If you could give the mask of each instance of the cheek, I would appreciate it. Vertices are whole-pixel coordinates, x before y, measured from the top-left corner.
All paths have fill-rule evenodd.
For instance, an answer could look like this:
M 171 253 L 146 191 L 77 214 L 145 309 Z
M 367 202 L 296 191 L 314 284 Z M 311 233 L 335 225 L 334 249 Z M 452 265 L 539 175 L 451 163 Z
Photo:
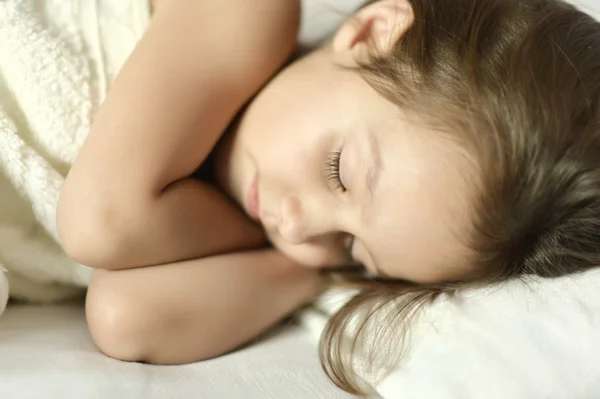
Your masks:
M 391 219 L 396 223 L 381 224 L 376 249 L 380 257 L 380 263 L 386 265 L 386 273 L 395 278 L 404 279 L 422 284 L 435 283 L 451 280 L 456 276 L 455 272 L 458 262 L 462 257 L 460 244 L 444 221 L 445 215 L 440 213 L 438 208 L 428 207 L 426 199 L 406 207 L 411 212 L 397 213 Z
M 300 150 L 314 140 L 314 136 L 325 129 L 328 119 L 332 118 L 332 101 L 314 81 L 307 80 L 305 76 L 296 77 L 293 73 L 277 79 L 258 96 L 251 106 L 248 115 L 248 122 L 251 133 L 248 138 L 254 143 L 262 147 L 269 146 L 272 152 L 280 152 L 284 150 L 287 154 L 294 150 Z
M 292 155 L 299 150 L 300 139 L 304 136 L 305 127 L 299 122 L 294 110 L 287 109 L 278 105 L 272 106 L 266 100 L 257 104 L 252 114 L 248 115 L 247 125 L 245 129 L 244 140 L 248 149 L 260 160 L 276 160 Z
M 338 266 L 342 264 L 338 250 L 329 246 L 316 244 L 307 243 L 296 245 L 288 243 L 276 234 L 268 233 L 269 239 L 276 248 L 288 257 L 306 267 L 313 268 L 320 268 Z
M 297 119 L 294 112 L 290 111 L 267 118 L 262 118 L 254 123 L 251 131 L 246 138 L 246 147 L 252 155 L 265 177 L 270 176 L 278 180 L 284 179 L 288 184 L 294 183 L 306 186 L 315 176 L 316 168 L 322 167 L 322 162 L 319 160 L 324 150 L 324 146 L 327 135 L 322 133 L 322 128 L 315 125 L 309 125 L 307 121 Z M 303 119 L 309 119 L 304 115 Z

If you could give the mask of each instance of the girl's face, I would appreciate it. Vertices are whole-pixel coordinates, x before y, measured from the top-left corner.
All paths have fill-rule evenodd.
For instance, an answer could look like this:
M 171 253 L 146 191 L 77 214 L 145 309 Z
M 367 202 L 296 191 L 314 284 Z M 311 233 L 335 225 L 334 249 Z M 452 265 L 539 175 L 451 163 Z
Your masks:
M 406 121 L 398 108 L 374 91 L 357 73 L 339 68 L 336 55 L 330 48 L 324 48 L 292 64 L 272 80 L 249 106 L 232 135 L 223 145 L 227 165 L 220 165 L 223 186 L 253 219 L 262 224 L 273 244 L 289 256 L 304 264 L 316 267 L 335 266 L 358 262 L 374 274 L 420 282 L 433 282 L 459 277 L 462 263 L 466 256 L 466 249 L 461 242 L 466 233 L 468 188 L 464 179 L 469 163 L 456 145 L 425 129 Z
M 403 0 L 385 0 L 368 6 L 338 32 L 332 43 L 291 64 L 273 79 L 250 104 L 232 133 L 218 150 L 218 172 L 221 185 L 253 219 L 262 224 L 271 242 L 284 253 L 304 264 L 316 267 L 339 266 L 354 262 L 362 264 L 373 274 L 423 283 L 459 278 L 466 270 L 463 264 L 469 254 L 464 243 L 468 233 L 469 204 L 474 185 L 466 184 L 474 168 L 460 148 L 442 135 L 408 121 L 396 106 L 380 95 L 356 72 L 339 66 L 356 66 L 356 60 L 368 53 L 373 45 L 395 43 L 409 22 L 410 12 Z

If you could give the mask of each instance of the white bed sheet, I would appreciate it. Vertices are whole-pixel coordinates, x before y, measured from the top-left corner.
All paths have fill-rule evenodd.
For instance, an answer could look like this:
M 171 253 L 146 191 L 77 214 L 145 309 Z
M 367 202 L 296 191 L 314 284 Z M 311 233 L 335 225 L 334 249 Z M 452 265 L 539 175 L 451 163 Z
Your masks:
M 334 386 L 322 372 L 314 343 L 306 332 L 294 325 L 284 327 L 257 343 L 234 353 L 213 360 L 182 366 L 157 366 L 116 361 L 103 355 L 96 349 L 86 328 L 82 303 L 48 307 L 25 305 L 10 306 L 0 320 L 0 399 L 67 399 L 71 398 L 102 399 L 124 398 L 128 399 L 203 398 L 250 399 L 254 398 L 291 399 L 349 399 L 353 397 Z

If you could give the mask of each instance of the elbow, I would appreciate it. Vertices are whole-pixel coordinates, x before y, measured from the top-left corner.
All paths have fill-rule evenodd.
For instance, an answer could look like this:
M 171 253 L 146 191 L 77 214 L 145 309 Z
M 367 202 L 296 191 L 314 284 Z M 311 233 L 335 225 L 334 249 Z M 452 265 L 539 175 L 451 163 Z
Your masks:
M 136 302 L 124 292 L 110 283 L 104 284 L 104 279 L 113 280 L 112 276 L 107 276 L 99 273 L 119 273 L 113 272 L 98 271 L 95 275 L 86 298 L 86 317 L 89 331 L 95 344 L 101 352 L 110 357 L 119 360 L 131 362 L 144 362 L 147 357 L 147 350 L 146 346 L 148 337 L 153 335 L 151 331 L 143 331 L 141 315 L 135 307 Z M 98 285 L 98 280 L 102 281 Z
M 103 295 L 96 290 L 90 289 L 86 299 L 86 316 L 89 332 L 95 344 L 100 351 L 107 356 L 114 359 L 129 362 L 159 363 L 154 361 L 151 338 L 157 333 L 148 325 L 148 321 L 144 314 L 149 311 L 136 305 L 135 299 L 126 296 L 118 292 L 104 293 L 110 295 Z M 112 271 L 111 273 L 119 273 Z
M 106 211 L 107 207 L 97 203 L 86 203 L 79 198 L 75 198 L 67 193 L 61 193 L 57 209 L 56 220 L 59 240 L 65 254 L 76 262 L 90 267 L 102 269 L 119 269 L 119 250 L 124 240 L 123 234 L 117 233 L 118 229 L 112 227 L 110 213 Z
M 148 299 L 138 291 L 130 279 L 126 277 L 130 271 L 110 271 L 100 270 L 95 272 L 86 297 L 86 317 L 89 331 L 94 342 L 100 351 L 109 357 L 122 361 L 169 365 L 190 363 L 207 359 L 212 349 L 209 345 L 201 345 L 205 349 L 195 347 L 191 349 L 186 345 L 182 346 L 181 343 L 187 340 L 176 337 L 185 329 L 173 328 L 173 319 L 166 319 L 164 312 L 157 311 L 155 307 L 149 306 Z M 202 331 L 197 331 L 194 336 L 202 335 Z M 177 332 L 174 336 L 173 331 Z
M 65 221 L 59 222 L 59 238 L 63 251 L 69 258 L 78 263 L 87 266 L 95 268 L 106 268 L 105 265 L 109 263 L 110 255 L 107 249 L 106 234 L 101 234 L 88 220 L 86 224 L 79 221 L 72 221 L 68 223 L 68 227 L 65 227 Z

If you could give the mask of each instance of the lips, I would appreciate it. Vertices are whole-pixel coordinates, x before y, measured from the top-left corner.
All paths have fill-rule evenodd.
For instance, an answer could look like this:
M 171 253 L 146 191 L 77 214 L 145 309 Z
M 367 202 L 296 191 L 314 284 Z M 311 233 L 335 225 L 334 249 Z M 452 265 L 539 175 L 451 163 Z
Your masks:
M 256 174 L 253 179 L 248 190 L 246 198 L 246 204 L 248 213 L 251 218 L 256 221 L 260 221 L 260 205 L 258 187 L 258 174 Z

